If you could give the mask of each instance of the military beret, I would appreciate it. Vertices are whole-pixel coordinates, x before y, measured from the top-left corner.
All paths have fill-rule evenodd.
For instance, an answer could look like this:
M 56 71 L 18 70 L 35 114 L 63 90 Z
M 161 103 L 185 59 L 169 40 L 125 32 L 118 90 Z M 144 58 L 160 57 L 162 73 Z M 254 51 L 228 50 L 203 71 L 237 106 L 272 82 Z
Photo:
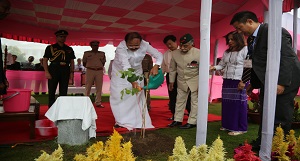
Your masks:
M 69 33 L 65 30 L 59 30 L 55 32 L 55 35 L 58 36 L 64 35 L 67 36 L 68 34 Z
M 180 44 L 185 44 L 194 39 L 193 38 L 191 35 L 191 34 L 186 34 L 180 38 Z
M 91 44 L 95 43 L 99 44 L 100 42 L 97 40 L 93 40 L 89 43 Z

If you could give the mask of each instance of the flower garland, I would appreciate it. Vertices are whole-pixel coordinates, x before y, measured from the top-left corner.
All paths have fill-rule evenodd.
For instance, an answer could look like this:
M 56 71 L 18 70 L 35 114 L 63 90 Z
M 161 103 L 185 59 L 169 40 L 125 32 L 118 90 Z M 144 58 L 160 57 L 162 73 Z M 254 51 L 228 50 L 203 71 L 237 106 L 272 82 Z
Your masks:
M 273 137 L 272 150 L 271 156 L 274 161 L 280 160 L 293 161 L 300 161 L 300 135 L 298 139 L 296 139 L 294 130 L 290 130 L 289 134 L 285 138 L 283 130 L 280 126 L 276 128 L 275 136 Z
M 225 156 L 226 152 L 223 146 L 223 142 L 219 137 L 213 142 L 211 147 L 209 149 L 208 146 L 204 144 L 199 146 L 200 147 L 193 146 L 188 155 L 187 150 L 185 147 L 185 144 L 182 138 L 183 137 L 178 136 L 175 140 L 175 143 L 172 156 L 169 156 L 168 161 L 199 161 L 197 160 L 206 161 L 225 161 L 225 160 L 229 161 L 233 161 L 233 159 L 226 159 Z
M 37 158 L 36 157 L 35 161 L 63 161 L 63 150 L 59 144 L 58 145 L 58 149 L 57 149 L 53 152 L 51 153 L 53 154 L 49 154 L 42 150 L 41 149 L 42 154 Z
M 102 161 L 100 160 L 111 161 L 133 161 L 136 159 L 133 154 L 131 148 L 132 150 L 132 145 L 130 141 L 123 143 L 121 143 L 121 142 L 123 138 L 115 129 L 113 133 L 110 137 L 106 142 L 105 144 L 101 141 L 95 143 L 88 148 L 87 149 L 86 156 L 85 156 L 81 154 L 76 154 L 74 158 L 75 161 L 89 161 L 97 160 Z

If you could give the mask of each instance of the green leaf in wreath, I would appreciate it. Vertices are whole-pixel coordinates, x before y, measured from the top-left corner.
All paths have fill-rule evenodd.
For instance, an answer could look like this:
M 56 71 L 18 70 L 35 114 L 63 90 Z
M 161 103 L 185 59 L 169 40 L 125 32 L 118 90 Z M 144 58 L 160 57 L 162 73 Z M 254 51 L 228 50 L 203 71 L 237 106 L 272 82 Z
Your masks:
M 126 94 L 130 94 L 131 92 L 131 90 L 130 90 L 126 88 L 125 87 L 126 93 Z
M 143 79 L 143 77 L 139 77 L 139 81 L 142 81 Z
M 133 88 L 132 91 L 132 95 L 133 95 L 139 92 L 140 91 L 136 88 Z
M 121 101 L 123 99 L 124 93 L 124 89 L 120 92 L 121 94 Z
M 132 75 L 131 77 L 127 77 L 127 81 L 132 82 L 138 81 L 136 80 L 138 79 L 136 75 Z
M 126 77 L 125 74 L 126 73 L 122 73 L 121 79 L 122 77 L 124 79 Z
M 135 70 L 136 69 L 130 68 L 128 68 L 128 71 L 134 72 Z

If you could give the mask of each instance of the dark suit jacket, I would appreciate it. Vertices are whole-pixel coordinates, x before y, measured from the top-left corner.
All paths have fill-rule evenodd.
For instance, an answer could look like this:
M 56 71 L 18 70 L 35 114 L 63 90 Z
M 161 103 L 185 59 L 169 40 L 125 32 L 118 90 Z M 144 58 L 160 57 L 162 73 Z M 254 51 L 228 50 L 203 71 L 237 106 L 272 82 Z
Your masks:
M 8 65 L 7 64 L 7 69 L 12 70 L 21 70 L 21 66 L 19 61 L 18 63 L 17 60 L 14 64 Z
M 280 64 L 278 80 L 278 84 L 286 87 L 284 93 L 290 92 L 292 90 L 298 89 L 300 84 L 300 63 L 297 56 L 292 47 L 292 40 L 291 36 L 286 29 L 282 28 L 282 38 L 280 56 Z M 252 65 L 254 73 L 252 72 L 255 75 L 251 75 L 251 83 L 254 88 L 260 88 L 260 85 L 264 85 L 265 81 L 266 70 L 267 62 L 268 38 L 268 24 L 261 24 L 257 35 L 252 58 Z

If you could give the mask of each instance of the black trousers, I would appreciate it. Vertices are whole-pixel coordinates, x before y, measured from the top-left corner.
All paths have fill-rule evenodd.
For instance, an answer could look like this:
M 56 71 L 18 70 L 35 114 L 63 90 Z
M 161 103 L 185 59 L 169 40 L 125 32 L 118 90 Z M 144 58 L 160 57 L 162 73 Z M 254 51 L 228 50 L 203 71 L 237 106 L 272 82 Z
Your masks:
M 298 87 L 297 89 L 295 89 L 286 93 L 279 95 L 277 95 L 276 101 L 274 127 L 274 134 L 275 136 L 276 127 L 278 127 L 280 125 L 283 130 L 285 135 L 287 135 L 291 129 L 291 125 L 293 120 L 294 106 L 294 99 L 298 91 Z M 260 116 L 262 121 L 263 112 L 264 94 L 264 90 L 265 89 L 261 88 L 260 93 L 260 104 L 261 108 L 259 110 Z M 258 141 L 262 140 L 261 139 L 262 125 L 262 122 L 259 127 L 258 136 Z
M 48 104 L 49 108 L 54 104 L 55 100 L 55 95 L 58 83 L 59 85 L 59 95 L 62 96 L 66 96 L 67 94 L 69 80 L 70 72 L 70 66 L 68 65 L 62 66 L 58 64 L 50 64 L 49 68 L 49 72 L 51 75 L 52 79 L 48 79 L 48 88 L 49 98 L 49 102 Z
M 169 102 L 169 108 L 172 114 L 174 115 L 175 113 L 176 102 L 177 92 L 177 74 L 175 80 L 174 84 L 173 89 L 171 92 L 168 88 Z M 187 109 L 188 113 L 190 113 L 191 105 L 191 91 L 188 96 L 186 106 L 186 111 Z M 166 76 L 167 86 L 169 86 L 169 73 L 167 73 Z

